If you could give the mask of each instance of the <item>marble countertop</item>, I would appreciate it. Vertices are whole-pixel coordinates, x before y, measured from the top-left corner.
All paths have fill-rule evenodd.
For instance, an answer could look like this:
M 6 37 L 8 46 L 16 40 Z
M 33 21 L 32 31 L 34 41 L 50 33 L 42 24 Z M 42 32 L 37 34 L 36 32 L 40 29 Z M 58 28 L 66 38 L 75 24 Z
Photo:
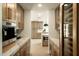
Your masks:
M 49 37 L 49 41 L 50 39 L 58 48 L 59 46 L 59 39 Z
M 8 50 L 3 53 L 3 56 L 11 56 L 15 54 L 26 42 L 31 38 L 28 37 L 24 37 L 20 39 L 13 43 L 13 46 Z M 5 48 L 6 48 L 6 47 L 5 46 Z
M 48 33 L 42 33 L 42 36 L 48 36 Z

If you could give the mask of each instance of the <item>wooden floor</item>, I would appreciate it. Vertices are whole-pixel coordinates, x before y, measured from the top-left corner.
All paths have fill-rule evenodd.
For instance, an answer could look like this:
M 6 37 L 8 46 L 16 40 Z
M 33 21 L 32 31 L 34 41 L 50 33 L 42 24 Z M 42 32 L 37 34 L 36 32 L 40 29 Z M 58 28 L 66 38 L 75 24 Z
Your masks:
M 31 39 L 31 51 L 30 49 L 31 56 L 49 56 L 49 54 L 48 47 L 43 47 L 42 44 L 42 40 L 40 39 Z

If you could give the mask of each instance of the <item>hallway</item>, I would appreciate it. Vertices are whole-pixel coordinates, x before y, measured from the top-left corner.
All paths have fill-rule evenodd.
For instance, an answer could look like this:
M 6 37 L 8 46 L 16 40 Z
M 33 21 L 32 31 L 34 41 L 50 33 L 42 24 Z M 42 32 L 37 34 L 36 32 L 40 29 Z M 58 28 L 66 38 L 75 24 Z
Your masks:
M 32 56 L 49 56 L 48 47 L 43 47 L 42 44 L 42 40 L 40 39 L 31 39 L 31 52 L 30 52 Z

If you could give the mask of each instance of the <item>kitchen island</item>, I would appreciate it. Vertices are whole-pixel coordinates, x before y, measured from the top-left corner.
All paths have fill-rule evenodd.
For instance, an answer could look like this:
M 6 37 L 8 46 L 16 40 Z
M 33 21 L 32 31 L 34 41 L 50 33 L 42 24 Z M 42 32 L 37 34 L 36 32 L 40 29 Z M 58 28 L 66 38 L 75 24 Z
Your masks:
M 42 46 L 48 46 L 48 33 L 42 33 Z

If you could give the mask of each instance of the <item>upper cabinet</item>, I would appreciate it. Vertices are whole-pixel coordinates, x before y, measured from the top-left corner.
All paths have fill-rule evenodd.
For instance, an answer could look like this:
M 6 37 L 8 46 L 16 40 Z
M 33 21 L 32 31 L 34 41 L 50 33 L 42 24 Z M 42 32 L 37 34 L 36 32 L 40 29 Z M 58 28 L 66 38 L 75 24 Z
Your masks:
M 18 4 L 17 5 L 17 13 L 16 11 L 17 19 L 17 24 L 18 28 L 22 30 L 24 27 L 24 11 L 22 7 Z
M 19 4 L 13 3 L 3 3 L 3 21 L 10 23 L 15 23 L 16 24 L 18 29 L 22 29 L 23 31 L 24 25 L 24 10 Z
M 16 4 L 12 3 L 3 3 L 3 21 L 11 21 L 15 22 L 16 18 Z

